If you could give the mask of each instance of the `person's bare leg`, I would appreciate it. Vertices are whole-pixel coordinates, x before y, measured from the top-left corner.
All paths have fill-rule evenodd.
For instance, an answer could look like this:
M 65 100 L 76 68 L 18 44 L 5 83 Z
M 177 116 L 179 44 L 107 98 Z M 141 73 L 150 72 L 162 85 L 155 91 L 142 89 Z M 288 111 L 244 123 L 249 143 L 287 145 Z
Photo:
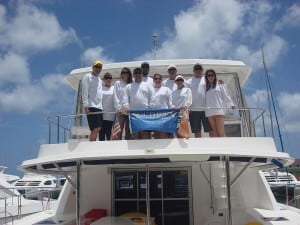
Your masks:
M 208 119 L 210 123 L 212 130 L 208 133 L 210 133 L 210 137 L 217 137 L 217 130 L 214 116 L 210 116 L 209 118 L 208 116 Z
M 122 114 L 120 112 L 118 115 L 118 120 L 120 127 L 121 132 L 120 133 L 118 139 L 121 140 L 122 140 L 122 136 L 125 122 L 125 120 Z
M 101 128 L 95 128 L 91 131 L 89 139 L 91 141 L 96 141 L 98 136 L 99 131 L 100 133 Z
M 140 139 L 140 132 L 135 132 L 137 133 L 133 133 L 133 138 L 136 140 Z
M 160 132 L 160 139 L 168 139 L 169 138 L 169 134 L 164 132 Z
M 147 131 L 140 131 L 140 139 L 151 139 L 151 132 Z
M 125 140 L 130 140 L 131 138 L 130 130 L 129 125 L 129 119 L 125 119 Z
M 202 131 L 194 133 L 194 137 L 197 138 L 201 138 L 202 137 L 201 132 Z
M 225 132 L 224 123 L 224 116 L 222 115 L 216 115 L 215 118 L 217 133 L 218 137 L 224 137 L 226 136 Z

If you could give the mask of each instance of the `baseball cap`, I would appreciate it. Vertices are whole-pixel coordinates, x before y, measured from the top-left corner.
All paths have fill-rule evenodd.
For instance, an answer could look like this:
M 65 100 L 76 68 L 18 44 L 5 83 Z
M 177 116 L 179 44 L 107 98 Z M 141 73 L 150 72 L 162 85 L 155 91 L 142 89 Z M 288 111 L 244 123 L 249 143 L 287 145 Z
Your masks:
M 102 66 L 102 62 L 98 60 L 96 60 L 93 62 L 93 66 L 100 66 L 98 65 Z
M 177 69 L 175 65 L 173 64 L 169 65 L 167 68 L 168 70 L 172 68 L 173 68 Z
M 177 75 L 175 79 L 175 81 L 180 80 L 184 80 L 184 79 L 182 75 Z

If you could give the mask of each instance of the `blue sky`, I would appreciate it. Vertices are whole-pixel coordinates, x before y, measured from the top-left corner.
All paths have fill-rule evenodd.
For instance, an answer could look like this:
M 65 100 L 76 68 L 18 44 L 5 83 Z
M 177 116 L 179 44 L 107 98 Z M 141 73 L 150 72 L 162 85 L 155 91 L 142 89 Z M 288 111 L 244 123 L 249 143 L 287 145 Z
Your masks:
M 299 77 L 300 35 L 300 1 L 263 1 L 205 0 L 201 1 L 183 0 L 116 0 L 104 1 L 88 0 L 29 0 L 25 1 L 9 0 L 0 2 L 0 165 L 8 166 L 11 173 L 20 173 L 16 168 L 23 160 L 36 157 L 40 144 L 48 141 L 48 127 L 45 119 L 48 115 L 73 113 L 75 93 L 64 81 L 64 76 L 73 69 L 90 65 L 94 59 L 101 59 L 104 63 L 137 60 L 144 60 L 152 58 L 152 34 L 157 32 L 158 40 L 157 59 L 188 58 L 209 58 L 241 60 L 253 67 L 253 72 L 244 89 L 250 106 L 267 108 L 264 74 L 260 49 L 264 45 L 265 57 L 277 106 L 285 150 L 294 157 L 299 158 L 300 116 L 300 81 Z M 276 144 L 279 136 L 275 131 Z

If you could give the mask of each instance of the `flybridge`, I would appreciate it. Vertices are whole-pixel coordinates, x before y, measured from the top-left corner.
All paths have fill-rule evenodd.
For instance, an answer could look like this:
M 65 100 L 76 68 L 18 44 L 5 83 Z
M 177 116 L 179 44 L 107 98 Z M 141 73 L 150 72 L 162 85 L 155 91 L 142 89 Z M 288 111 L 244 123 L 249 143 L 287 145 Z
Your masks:
M 172 64 L 176 65 L 179 74 L 183 75 L 185 77 L 190 77 L 193 73 L 193 64 L 199 63 L 203 65 L 204 70 L 213 69 L 219 74 L 225 73 L 223 74 L 229 73 L 238 74 L 240 84 L 243 85 L 248 78 L 251 72 L 251 68 L 240 61 L 226 60 L 200 59 L 176 59 L 172 60 L 149 60 L 150 70 L 150 76 L 156 73 L 160 73 L 163 77 L 167 77 L 167 67 Z M 131 62 L 126 62 L 103 64 L 103 68 L 101 74 L 105 74 L 107 72 L 111 73 L 113 77 L 113 80 L 118 80 L 120 77 L 120 72 L 123 67 L 127 67 L 132 70 L 135 68 L 140 66 L 143 61 L 133 61 Z M 78 89 L 79 83 L 85 74 L 90 73 L 92 68 L 90 67 L 86 67 L 72 70 L 66 77 L 66 80 L 71 87 L 76 90 Z

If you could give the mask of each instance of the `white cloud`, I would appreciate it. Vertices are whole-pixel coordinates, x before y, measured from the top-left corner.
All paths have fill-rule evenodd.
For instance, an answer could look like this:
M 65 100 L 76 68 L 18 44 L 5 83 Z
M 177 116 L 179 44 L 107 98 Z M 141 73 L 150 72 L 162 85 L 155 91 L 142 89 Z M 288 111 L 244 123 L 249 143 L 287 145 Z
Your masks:
M 1 31 L 2 33 L 2 29 L 1 28 L 4 27 L 5 21 L 6 12 L 6 8 L 0 4 L 0 33 Z
M 283 123 L 285 126 L 287 132 L 300 132 L 300 113 L 299 115 L 300 107 L 300 93 L 293 93 L 295 94 L 287 93 L 281 93 L 278 98 L 278 103 L 281 110 L 282 117 L 283 119 Z
M 248 104 L 250 107 L 265 108 L 265 107 L 267 104 L 267 99 L 268 101 L 267 94 L 266 90 L 259 89 L 261 90 L 257 90 L 254 92 L 249 96 L 247 96 L 247 100 Z
M 89 48 L 84 51 L 81 57 L 82 57 L 82 62 L 83 62 L 85 66 L 90 66 L 94 60 L 99 60 L 103 62 L 104 63 L 109 63 L 113 62 L 113 60 L 109 58 L 109 57 L 105 55 L 103 47 L 99 46 L 97 46 L 93 48 Z
M 66 88 L 66 83 L 63 78 L 63 75 L 57 74 L 47 74 L 36 79 L 32 80 L 30 69 L 29 60 L 31 55 L 40 51 L 47 51 L 59 48 L 72 42 L 79 42 L 75 32 L 72 28 L 67 29 L 63 29 L 59 23 L 55 15 L 42 10 L 29 3 L 26 4 L 21 1 L 15 1 L 16 4 L 13 6 L 14 12 L 10 13 L 14 17 L 8 17 L 7 11 L 11 5 L 9 3 L 6 9 L 4 5 L 0 5 L 0 88 L 0 112 L 5 112 L 28 113 L 49 110 L 54 110 L 58 107 L 61 111 L 65 108 L 70 109 L 71 101 L 74 101 L 70 97 L 71 89 Z
M 282 29 L 286 27 L 286 26 L 291 27 L 300 27 L 300 5 L 295 3 L 287 9 L 285 14 L 280 21 L 277 22 L 275 26 L 275 29 Z
M 66 83 L 63 75 L 55 74 L 51 74 L 49 75 L 45 75 L 41 80 L 34 83 L 22 84 L 16 86 L 10 90 L 0 90 L 0 111 L 4 112 L 8 112 L 13 111 L 20 114 L 25 113 L 29 113 L 35 111 L 42 111 L 55 106 L 60 105 L 65 105 L 65 107 L 69 109 L 70 107 L 69 103 L 71 99 L 67 99 Z
M 12 52 L 8 52 L 8 53 L 2 57 L 0 53 L 0 69 L 1 67 L 0 74 L 0 87 L 7 82 L 10 83 L 29 83 L 31 78 L 30 73 L 29 66 L 26 59 L 22 56 Z
M 0 45 L 2 45 L 2 48 L 7 48 L 12 49 L 16 52 L 27 53 L 33 53 L 38 51 L 45 50 L 55 49 L 63 46 L 70 43 L 75 42 L 79 42 L 75 31 L 71 28 L 64 30 L 60 25 L 55 15 L 51 14 L 39 9 L 33 5 L 29 5 L 23 4 L 19 0 L 19 3 L 16 7 L 16 16 L 9 20 L 5 18 L 5 13 L 0 13 L 0 21 L 4 21 L 2 27 L 0 31 Z
M 268 66 L 271 67 L 276 63 L 287 45 L 286 41 L 278 35 L 273 33 L 273 27 L 272 12 L 275 10 L 271 2 L 265 1 L 257 1 L 243 2 L 232 0 L 223 1 L 215 0 L 200 0 L 195 2 L 194 6 L 174 17 L 174 29 L 167 28 L 167 39 L 160 44 L 156 54 L 158 59 L 177 58 L 206 58 L 235 59 L 242 60 L 247 64 L 253 66 L 254 70 L 262 67 L 261 46 L 265 44 L 265 55 L 268 60 Z M 147 52 L 136 59 L 152 58 L 152 52 Z
M 299 115 L 300 107 L 300 93 L 295 93 L 293 94 L 285 92 L 281 92 L 277 98 L 275 104 L 279 122 L 282 130 L 289 133 L 300 132 L 300 113 Z M 267 94 L 266 90 L 257 90 L 247 97 L 247 102 L 250 107 L 255 107 L 260 108 L 265 110 L 264 116 L 265 122 L 265 126 L 270 134 L 270 119 L 268 107 L 268 101 Z M 275 119 L 273 109 L 271 105 L 273 114 L 273 123 L 274 129 L 278 129 L 275 124 Z M 262 127 L 259 127 L 260 132 L 262 131 Z

